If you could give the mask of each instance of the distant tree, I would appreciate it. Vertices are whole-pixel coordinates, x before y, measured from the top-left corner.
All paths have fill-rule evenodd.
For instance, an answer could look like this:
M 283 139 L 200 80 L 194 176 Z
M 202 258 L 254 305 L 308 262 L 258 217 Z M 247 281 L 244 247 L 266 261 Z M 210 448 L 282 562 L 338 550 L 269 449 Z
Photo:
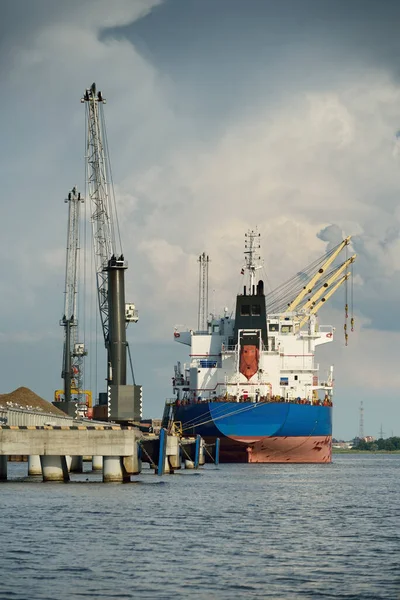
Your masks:
M 364 439 L 356 438 L 353 441 L 353 448 L 357 450 L 370 451 L 386 451 L 390 452 L 393 451 L 400 450 L 400 437 L 393 437 L 385 439 L 381 438 L 375 441 L 371 442 L 366 442 Z

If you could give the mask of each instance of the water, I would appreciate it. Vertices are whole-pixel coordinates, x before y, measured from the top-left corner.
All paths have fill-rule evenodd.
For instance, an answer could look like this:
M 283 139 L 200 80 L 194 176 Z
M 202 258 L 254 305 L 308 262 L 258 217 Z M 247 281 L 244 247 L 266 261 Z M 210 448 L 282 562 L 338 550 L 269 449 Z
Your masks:
M 27 463 L 9 463 L 9 476 L 15 480 L 0 485 L 1 527 L 1 565 L 0 600 L 126 599 L 237 599 L 270 598 L 292 600 L 308 598 L 362 600 L 384 598 L 395 600 L 400 598 L 400 455 L 348 455 L 335 456 L 332 465 L 221 465 L 218 469 L 210 465 L 197 472 L 187 471 L 160 478 L 146 470 L 134 483 L 122 485 L 102 484 L 97 474 L 74 475 L 70 484 L 47 483 L 29 480 L 21 481 L 27 471 Z

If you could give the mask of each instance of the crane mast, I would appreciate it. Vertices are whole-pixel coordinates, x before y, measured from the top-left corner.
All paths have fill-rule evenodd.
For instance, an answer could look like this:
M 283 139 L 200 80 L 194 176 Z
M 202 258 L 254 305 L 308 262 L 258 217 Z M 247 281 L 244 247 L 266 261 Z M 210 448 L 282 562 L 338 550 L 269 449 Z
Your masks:
M 91 87 L 86 89 L 81 101 L 86 107 L 86 151 L 87 187 L 91 210 L 92 233 L 96 272 L 98 301 L 104 339 L 107 352 L 108 416 L 116 420 L 125 420 L 135 418 L 141 413 L 141 386 L 126 386 L 126 356 L 128 348 L 126 337 L 126 323 L 138 321 L 137 312 L 133 304 L 125 305 L 125 288 L 124 273 L 128 266 L 122 253 L 115 201 L 112 187 L 111 170 L 107 146 L 107 139 L 103 109 L 105 102 L 101 92 L 96 90 L 94 82 Z M 140 411 L 135 409 L 140 406 Z
M 75 389 L 79 395 L 82 391 L 83 375 L 83 357 L 85 353 L 84 345 L 78 342 L 77 298 L 78 294 L 77 280 L 78 276 L 79 231 L 80 217 L 80 205 L 84 202 L 75 186 L 64 201 L 68 204 L 68 221 L 64 300 L 64 313 L 60 323 L 64 328 L 64 343 L 62 377 L 64 381 L 64 402 L 71 402 L 71 389 Z
M 91 211 L 92 232 L 97 282 L 98 300 L 103 333 L 106 347 L 108 346 L 109 320 L 108 291 L 108 263 L 112 256 L 116 256 L 115 230 L 113 216 L 113 207 L 109 190 L 110 172 L 109 159 L 104 147 L 105 131 L 105 122 L 102 108 L 105 101 L 100 91 L 96 93 L 96 87 L 94 83 L 89 90 L 88 88 L 81 100 L 86 106 L 86 134 L 87 142 L 86 153 L 87 185 Z

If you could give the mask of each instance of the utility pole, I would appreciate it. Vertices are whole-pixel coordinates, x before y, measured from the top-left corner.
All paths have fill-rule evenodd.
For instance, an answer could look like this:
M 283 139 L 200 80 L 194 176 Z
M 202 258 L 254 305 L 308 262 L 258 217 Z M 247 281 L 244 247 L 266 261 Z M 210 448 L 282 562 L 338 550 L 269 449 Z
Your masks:
M 365 437 L 364 432 L 364 412 L 363 401 L 360 402 L 359 415 L 359 439 L 363 439 Z
M 382 425 L 381 423 L 379 434 L 380 438 L 378 439 L 384 439 L 385 431 L 384 433 Z

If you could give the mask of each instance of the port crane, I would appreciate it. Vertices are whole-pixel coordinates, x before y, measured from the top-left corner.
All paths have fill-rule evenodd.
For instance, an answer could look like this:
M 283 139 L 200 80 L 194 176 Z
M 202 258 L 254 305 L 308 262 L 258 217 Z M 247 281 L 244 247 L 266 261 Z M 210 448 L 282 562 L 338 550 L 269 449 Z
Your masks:
M 64 381 L 64 389 L 55 391 L 55 401 L 65 412 L 75 414 L 75 404 L 71 404 L 72 394 L 77 399 L 78 405 L 85 405 L 85 411 L 92 408 L 91 392 L 83 389 L 83 363 L 86 352 L 84 344 L 79 341 L 77 301 L 78 295 L 78 268 L 80 221 L 80 208 L 84 200 L 74 186 L 65 201 L 68 205 L 68 217 L 67 242 L 64 299 L 64 312 L 60 324 L 64 329 L 63 359 L 61 376 Z M 83 404 L 82 397 L 86 398 Z
M 97 90 L 94 82 L 91 87 L 86 89 L 81 100 L 86 109 L 86 174 L 87 196 L 90 207 L 97 288 L 98 304 L 107 356 L 107 382 L 108 418 L 119 422 L 140 420 L 142 411 L 142 387 L 137 385 L 127 385 L 126 368 L 127 353 L 130 354 L 126 338 L 126 327 L 129 322 L 138 322 L 138 313 L 133 303 L 125 304 L 125 272 L 128 266 L 123 254 L 112 182 L 112 177 L 103 107 L 106 101 L 101 92 Z

